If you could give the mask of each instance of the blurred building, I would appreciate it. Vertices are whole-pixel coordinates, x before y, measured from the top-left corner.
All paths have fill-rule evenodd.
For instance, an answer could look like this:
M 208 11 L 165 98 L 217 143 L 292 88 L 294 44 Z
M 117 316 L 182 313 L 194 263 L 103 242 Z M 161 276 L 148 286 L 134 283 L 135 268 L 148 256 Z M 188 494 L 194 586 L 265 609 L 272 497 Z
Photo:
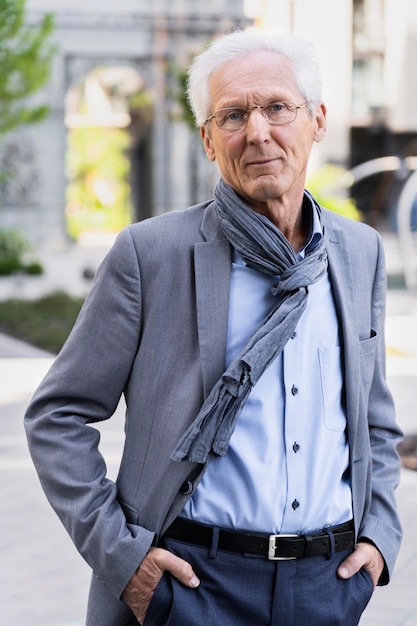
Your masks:
M 349 168 L 376 158 L 393 155 L 401 157 L 417 154 L 417 77 L 414 67 L 417 56 L 417 2 L 412 0 L 316 0 L 246 0 L 247 10 L 259 26 L 273 32 L 292 32 L 313 42 L 317 47 L 322 68 L 324 96 L 328 109 L 328 131 L 326 140 L 319 145 L 313 167 L 329 161 L 341 164 Z M 366 219 L 372 214 L 375 218 L 367 220 L 378 226 L 383 225 L 395 210 L 396 197 L 407 173 L 373 175 L 354 187 L 352 192 Z
M 36 25 L 43 14 L 49 11 L 55 15 L 57 52 L 50 81 L 35 97 L 41 101 L 47 101 L 51 111 L 48 118 L 40 124 L 20 129 L 4 138 L 0 158 L 0 171 L 7 171 L 6 180 L 0 190 L 0 228 L 20 227 L 35 244 L 56 244 L 66 238 L 67 141 L 69 129 L 90 125 L 94 127 L 126 127 L 129 133 L 130 184 L 133 198 L 132 221 L 164 212 L 183 208 L 209 193 L 210 176 L 204 172 L 205 162 L 198 140 L 184 121 L 178 98 L 179 82 L 177 76 L 189 62 L 192 56 L 217 34 L 248 25 L 250 21 L 244 16 L 242 0 L 99 0 L 27 0 L 27 14 L 29 23 Z M 112 191 L 103 179 L 94 181 L 95 190 L 105 204 Z
M 50 244 L 65 239 L 68 176 L 67 147 L 69 129 L 90 125 L 127 128 L 130 139 L 128 150 L 133 220 L 185 207 L 209 196 L 218 172 L 206 161 L 198 136 L 184 120 L 179 100 L 179 75 L 194 53 L 216 34 L 252 24 L 267 31 L 295 34 L 310 39 L 317 47 L 322 68 L 325 101 L 328 108 L 328 134 L 326 140 L 314 148 L 311 169 L 331 161 L 347 167 L 387 154 L 417 154 L 417 90 L 414 63 L 417 53 L 417 2 L 413 0 L 226 0 L 66 0 L 27 0 L 28 20 L 35 25 L 45 11 L 56 14 L 55 38 L 58 49 L 50 82 L 36 97 L 41 101 L 47 100 L 51 111 L 47 120 L 37 126 L 22 128 L 5 138 L 0 157 L 0 171 L 6 166 L 10 174 L 0 190 L 0 228 L 19 226 L 36 244 Z M 104 179 L 93 182 L 104 204 L 112 192 Z

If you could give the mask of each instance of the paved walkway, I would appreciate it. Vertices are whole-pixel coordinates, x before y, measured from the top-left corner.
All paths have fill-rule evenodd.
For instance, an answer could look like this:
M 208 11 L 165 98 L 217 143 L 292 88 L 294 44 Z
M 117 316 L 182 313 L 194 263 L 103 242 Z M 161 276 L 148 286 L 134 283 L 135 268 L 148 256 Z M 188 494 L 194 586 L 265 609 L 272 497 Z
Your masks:
M 52 361 L 52 355 L 0 334 L 0 501 L 2 505 L 0 520 L 0 626 L 83 626 L 90 573 L 89 569 L 76 552 L 61 525 L 43 495 L 28 453 L 22 423 L 22 417 L 31 395 Z M 401 484 L 398 491 L 398 503 L 404 527 L 404 541 L 392 582 L 389 586 L 377 590 L 361 622 L 361 626 L 417 626 L 417 595 L 415 588 L 417 557 L 417 472 L 403 469 Z M 388 378 L 396 400 L 399 423 L 406 433 L 417 433 L 416 401 L 417 377 L 417 295 L 398 290 L 390 290 L 388 294 L 387 338 L 388 366 Z M 115 477 L 122 443 L 123 407 L 119 407 L 113 420 L 102 426 L 102 450 L 107 461 L 109 474 Z M 87 263 L 94 265 L 97 257 L 90 250 Z M 20 293 L 25 286 L 11 285 Z M 65 286 L 72 282 L 66 278 Z M 86 286 L 81 279 L 81 288 Z

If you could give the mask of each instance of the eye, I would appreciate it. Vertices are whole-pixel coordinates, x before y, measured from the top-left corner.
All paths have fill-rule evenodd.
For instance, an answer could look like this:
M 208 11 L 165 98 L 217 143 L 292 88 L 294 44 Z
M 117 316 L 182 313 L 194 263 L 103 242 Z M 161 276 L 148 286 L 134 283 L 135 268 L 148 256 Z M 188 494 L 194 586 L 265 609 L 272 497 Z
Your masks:
M 242 109 L 233 109 L 228 111 L 224 117 L 224 121 L 238 122 L 244 119 L 245 113 L 246 115 L 246 110 Z
M 280 102 L 270 104 L 267 108 L 266 106 L 268 112 L 273 113 L 278 113 L 284 111 L 286 108 L 285 104 Z

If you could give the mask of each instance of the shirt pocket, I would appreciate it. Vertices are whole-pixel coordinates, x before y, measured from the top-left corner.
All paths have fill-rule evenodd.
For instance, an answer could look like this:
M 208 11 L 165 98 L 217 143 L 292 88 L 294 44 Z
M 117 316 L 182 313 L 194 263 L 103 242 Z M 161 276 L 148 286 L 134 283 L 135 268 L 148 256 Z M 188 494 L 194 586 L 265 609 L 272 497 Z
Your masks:
M 325 428 L 333 431 L 342 432 L 346 426 L 346 418 L 342 403 L 343 379 L 341 361 L 341 349 L 338 345 L 334 347 L 318 348 L 319 359 L 324 421 Z

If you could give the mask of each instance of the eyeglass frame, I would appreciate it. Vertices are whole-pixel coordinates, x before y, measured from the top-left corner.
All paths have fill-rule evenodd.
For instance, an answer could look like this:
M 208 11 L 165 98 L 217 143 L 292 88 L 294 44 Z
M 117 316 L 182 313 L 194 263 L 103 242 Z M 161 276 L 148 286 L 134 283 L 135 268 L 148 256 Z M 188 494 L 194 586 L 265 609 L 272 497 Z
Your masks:
M 211 115 L 205 119 L 204 123 L 207 123 L 214 118 L 218 128 L 223 129 L 223 125 L 219 125 L 216 118 L 216 114 L 223 111 L 244 110 L 245 112 L 244 123 L 241 127 L 234 129 L 228 129 L 232 131 L 244 129 L 249 119 L 250 112 L 255 109 L 259 109 L 263 117 L 270 125 L 277 126 L 285 125 L 293 122 L 297 117 L 298 110 L 310 104 L 310 101 L 306 101 L 299 105 L 292 103 L 276 101 L 273 101 L 265 105 L 253 105 L 249 107 L 237 106 L 227 107 L 217 110 Z M 272 122 L 267 116 L 264 111 L 267 108 L 275 104 L 280 104 L 285 106 L 287 110 L 294 113 L 294 119 L 281 123 L 282 122 Z M 292 109 L 288 107 L 294 107 Z

